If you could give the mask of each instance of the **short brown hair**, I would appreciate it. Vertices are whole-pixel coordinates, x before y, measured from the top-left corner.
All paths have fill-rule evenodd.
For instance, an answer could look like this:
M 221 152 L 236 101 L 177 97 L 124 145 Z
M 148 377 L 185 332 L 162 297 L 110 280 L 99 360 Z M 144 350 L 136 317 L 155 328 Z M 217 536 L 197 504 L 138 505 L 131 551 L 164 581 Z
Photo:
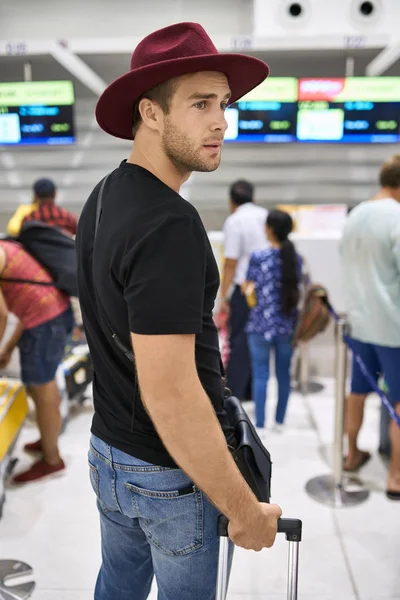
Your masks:
M 384 163 L 381 169 L 380 174 L 380 183 L 382 187 L 390 188 L 395 189 L 400 188 L 400 154 L 396 154 Z
M 168 114 L 170 109 L 170 103 L 175 91 L 175 79 L 171 79 L 156 86 L 141 96 L 133 106 L 132 121 L 133 135 L 135 136 L 142 121 L 142 119 L 139 108 L 141 100 L 145 98 L 157 103 L 161 108 L 164 114 Z

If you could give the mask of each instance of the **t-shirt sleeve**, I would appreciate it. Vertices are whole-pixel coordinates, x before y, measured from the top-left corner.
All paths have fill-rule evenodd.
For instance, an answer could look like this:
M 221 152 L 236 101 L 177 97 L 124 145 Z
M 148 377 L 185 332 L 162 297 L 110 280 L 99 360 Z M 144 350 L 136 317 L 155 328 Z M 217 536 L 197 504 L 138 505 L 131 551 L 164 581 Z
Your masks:
M 122 262 L 124 296 L 127 304 L 130 332 L 144 335 L 179 334 L 197 334 L 202 331 L 203 321 L 203 308 L 207 261 L 206 255 L 205 231 L 197 220 L 189 216 L 170 216 L 161 221 L 140 243 L 126 253 Z
M 241 253 L 241 239 L 240 230 L 239 226 L 237 222 L 233 222 L 228 219 L 224 226 L 224 255 L 225 259 L 239 260 Z

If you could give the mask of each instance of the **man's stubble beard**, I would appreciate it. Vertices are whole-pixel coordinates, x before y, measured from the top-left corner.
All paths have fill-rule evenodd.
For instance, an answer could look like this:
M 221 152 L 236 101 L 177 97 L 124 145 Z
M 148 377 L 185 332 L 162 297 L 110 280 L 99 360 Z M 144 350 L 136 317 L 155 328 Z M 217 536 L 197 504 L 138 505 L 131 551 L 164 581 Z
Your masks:
M 196 152 L 190 137 L 180 130 L 166 117 L 165 124 L 162 140 L 162 146 L 165 153 L 176 168 L 184 174 L 192 171 L 203 172 L 211 172 L 216 170 L 219 166 L 221 157 L 221 153 L 219 153 L 218 160 L 210 161 L 203 160 L 200 156 L 200 151 Z

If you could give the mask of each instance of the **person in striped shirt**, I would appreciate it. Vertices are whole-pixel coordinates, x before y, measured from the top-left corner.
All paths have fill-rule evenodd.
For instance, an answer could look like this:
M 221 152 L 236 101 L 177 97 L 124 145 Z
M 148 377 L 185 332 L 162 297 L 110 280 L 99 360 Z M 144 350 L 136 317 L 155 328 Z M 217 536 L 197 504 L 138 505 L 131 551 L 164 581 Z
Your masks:
M 49 179 L 38 179 L 33 186 L 33 202 L 29 205 L 20 205 L 9 222 L 7 228 L 7 232 L 10 236 L 17 237 L 24 223 L 31 221 L 40 221 L 52 226 L 59 227 L 72 236 L 76 236 L 77 226 L 77 220 L 75 216 L 65 209 L 56 205 L 55 202 L 57 190 L 53 181 Z

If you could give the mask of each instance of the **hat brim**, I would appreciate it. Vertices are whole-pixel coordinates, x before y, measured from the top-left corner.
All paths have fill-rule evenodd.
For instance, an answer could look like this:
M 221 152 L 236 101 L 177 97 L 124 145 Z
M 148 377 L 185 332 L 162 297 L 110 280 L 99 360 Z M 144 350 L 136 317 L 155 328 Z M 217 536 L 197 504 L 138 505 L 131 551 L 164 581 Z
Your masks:
M 263 61 L 250 56 L 239 54 L 214 54 L 194 57 L 186 57 L 170 60 L 147 66 L 131 71 L 120 77 L 108 86 L 99 99 L 96 108 L 96 119 L 101 128 L 106 132 L 118 138 L 132 140 L 132 112 L 135 102 L 147 91 L 159 84 L 170 79 L 182 75 L 202 71 L 215 71 L 224 73 L 227 77 L 231 91 L 230 103 L 234 102 L 263 82 L 269 76 L 269 68 Z

